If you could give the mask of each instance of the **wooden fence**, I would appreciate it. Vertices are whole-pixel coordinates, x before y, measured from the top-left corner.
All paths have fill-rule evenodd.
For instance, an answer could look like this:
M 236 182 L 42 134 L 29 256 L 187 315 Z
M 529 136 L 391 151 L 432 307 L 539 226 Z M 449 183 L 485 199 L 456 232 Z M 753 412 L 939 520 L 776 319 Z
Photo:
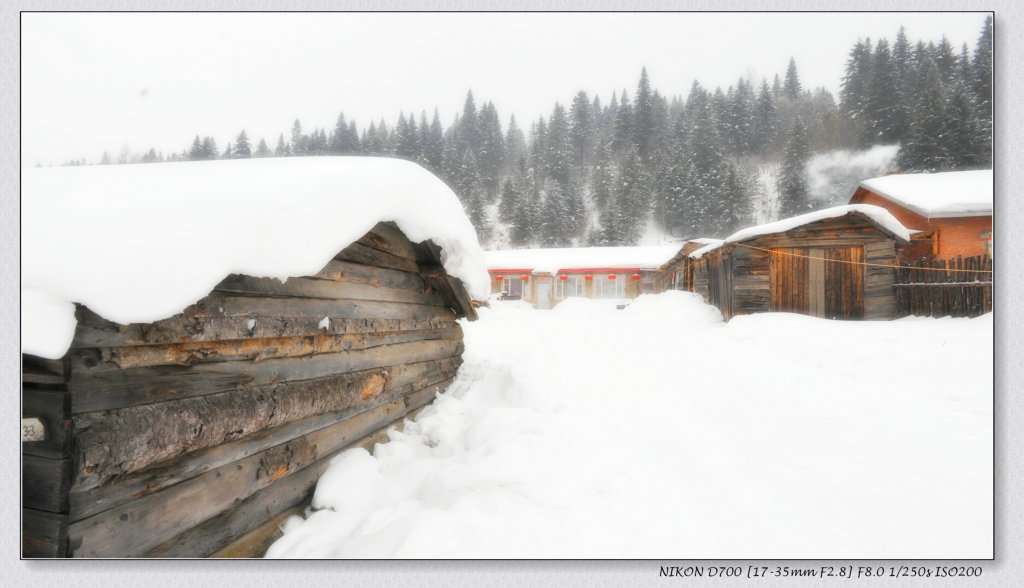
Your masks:
M 900 259 L 895 282 L 897 307 L 900 315 L 930 316 L 975 317 L 991 311 L 992 303 L 993 263 L 989 254 L 969 257 L 958 256 L 947 260 L 910 260 Z

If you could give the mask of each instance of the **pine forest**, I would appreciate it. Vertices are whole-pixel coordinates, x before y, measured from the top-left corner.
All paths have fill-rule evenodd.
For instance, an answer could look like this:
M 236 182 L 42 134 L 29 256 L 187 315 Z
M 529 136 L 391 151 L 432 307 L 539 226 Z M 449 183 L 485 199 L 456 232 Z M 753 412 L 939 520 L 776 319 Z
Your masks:
M 846 202 L 858 180 L 890 171 L 919 172 L 988 168 L 992 166 L 992 17 L 985 20 L 975 47 L 954 48 L 944 36 L 939 42 L 910 41 L 901 27 L 894 39 L 860 39 L 849 52 L 839 95 L 803 85 L 796 60 L 770 79 L 739 78 L 727 88 L 708 89 L 695 80 L 686 96 L 664 96 L 654 85 L 654 72 L 640 71 L 636 87 L 598 96 L 579 91 L 568 104 L 554 103 L 549 115 L 523 122 L 510 115 L 506 124 L 492 102 L 467 93 L 463 108 L 445 129 L 438 112 L 400 113 L 392 123 L 380 120 L 361 128 L 341 112 L 333 128 L 304 128 L 299 120 L 277 137 L 253 139 L 243 129 L 221 148 L 212 136 L 197 136 L 182 152 L 165 155 L 153 150 L 137 155 L 124 150 L 115 160 L 105 153 L 101 164 L 239 158 L 344 155 L 388 156 L 415 161 L 441 177 L 458 194 L 485 248 L 626 245 L 693 237 L 722 237 L 739 228 Z

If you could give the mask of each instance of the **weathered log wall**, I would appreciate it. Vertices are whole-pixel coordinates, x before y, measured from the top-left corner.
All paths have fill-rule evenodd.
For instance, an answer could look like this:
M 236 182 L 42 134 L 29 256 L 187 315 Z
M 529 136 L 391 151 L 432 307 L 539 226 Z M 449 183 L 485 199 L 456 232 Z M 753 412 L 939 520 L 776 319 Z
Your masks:
M 897 239 L 856 213 L 841 217 L 810 223 L 792 230 L 763 236 L 739 243 L 730 243 L 690 263 L 694 271 L 693 289 L 721 310 L 726 320 L 736 315 L 782 309 L 821 316 L 828 315 L 842 318 L 891 319 L 899 316 L 896 308 L 895 273 Z M 780 275 L 784 268 L 801 275 Z M 822 289 L 820 297 L 808 291 L 813 288 Z M 811 271 L 812 266 L 821 266 L 819 272 Z
M 65 517 L 55 532 L 65 550 L 25 551 L 26 555 L 94 557 L 209 556 L 306 500 L 330 457 L 424 406 L 451 382 L 461 362 L 462 332 L 456 318 L 476 315 L 460 282 L 444 273 L 437 248 L 430 243 L 412 244 L 391 223 L 383 223 L 340 253 L 317 275 L 281 281 L 232 274 L 206 297 L 174 317 L 149 324 L 117 325 L 79 306 L 77 332 L 66 359 L 66 385 L 33 394 L 55 394 L 67 420 L 69 436 L 62 450 L 54 450 L 44 473 L 30 460 L 25 461 L 26 506 Z M 34 489 L 62 475 L 65 485 L 51 496 Z M 26 392 L 26 414 L 33 410 Z

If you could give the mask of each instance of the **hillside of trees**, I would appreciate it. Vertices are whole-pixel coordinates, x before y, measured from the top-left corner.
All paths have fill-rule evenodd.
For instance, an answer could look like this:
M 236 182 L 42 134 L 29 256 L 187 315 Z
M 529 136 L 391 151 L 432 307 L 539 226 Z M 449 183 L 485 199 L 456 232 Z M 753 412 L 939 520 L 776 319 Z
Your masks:
M 695 80 L 686 96 L 667 96 L 658 91 L 644 68 L 632 93 L 624 89 L 604 99 L 579 91 L 568 105 L 556 103 L 548 116 L 526 122 L 510 117 L 506 127 L 492 102 L 479 103 L 470 90 L 455 121 L 445 129 L 435 108 L 432 116 L 401 113 L 392 125 L 380 120 L 361 130 L 341 112 L 333 129 L 315 128 L 307 131 L 297 119 L 288 135 L 280 134 L 272 147 L 262 137 L 255 145 L 244 129 L 220 150 L 213 138 L 196 136 L 189 148 L 167 157 L 153 150 L 136 157 L 123 151 L 117 163 L 237 158 L 336 155 L 368 155 L 398 157 L 418 162 L 445 180 L 459 196 L 485 247 L 636 245 L 648 230 L 676 237 L 723 236 L 754 221 L 797 214 L 822 206 L 809 192 L 807 165 L 814 154 L 898 144 L 897 167 L 906 173 L 992 167 L 992 18 L 986 19 L 975 47 L 955 49 L 944 37 L 940 42 L 909 41 L 902 27 L 893 41 L 862 39 L 850 50 L 839 97 L 821 88 L 804 88 L 795 60 L 771 80 L 739 79 L 725 90 L 705 88 Z M 777 201 L 771 212 L 757 211 L 765 197 L 765 176 Z M 113 163 L 106 154 L 102 163 Z

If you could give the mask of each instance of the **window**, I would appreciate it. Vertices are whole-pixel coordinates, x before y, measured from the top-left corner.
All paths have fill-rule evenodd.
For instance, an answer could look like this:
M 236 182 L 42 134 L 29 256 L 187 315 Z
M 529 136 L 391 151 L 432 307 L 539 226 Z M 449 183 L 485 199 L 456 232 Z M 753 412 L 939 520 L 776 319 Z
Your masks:
M 523 283 L 521 277 L 505 276 L 502 282 L 502 300 L 521 300 L 523 292 Z
M 610 280 L 607 274 L 597 274 L 594 276 L 595 298 L 616 299 L 625 298 L 624 289 L 625 281 L 623 276 L 617 275 L 615 280 Z
M 654 294 L 654 285 L 655 285 L 653 280 L 643 280 L 642 285 L 641 294 Z
M 566 280 L 561 280 L 558 276 L 556 290 L 556 297 L 560 298 L 575 297 L 584 297 L 585 282 L 583 276 L 573 275 L 566 276 Z

